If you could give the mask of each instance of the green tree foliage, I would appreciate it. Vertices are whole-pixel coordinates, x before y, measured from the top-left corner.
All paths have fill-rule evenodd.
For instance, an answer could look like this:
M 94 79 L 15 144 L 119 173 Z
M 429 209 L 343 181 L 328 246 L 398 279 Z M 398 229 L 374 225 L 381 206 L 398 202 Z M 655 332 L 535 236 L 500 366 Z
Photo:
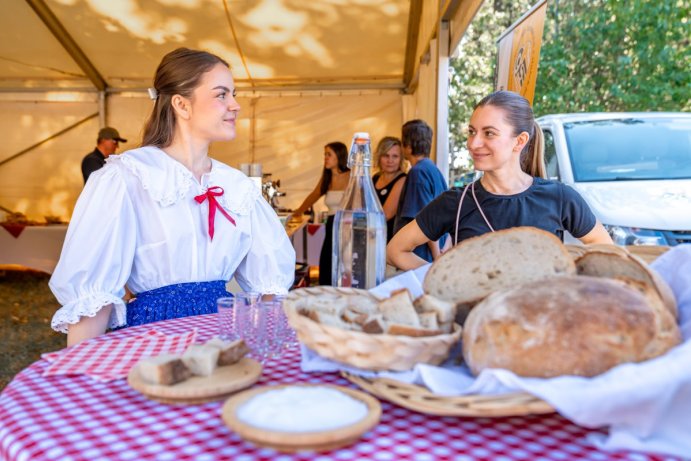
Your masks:
M 563 1 L 549 3 L 536 88 L 535 111 L 538 115 L 561 112 L 628 111 L 688 111 L 691 107 L 689 95 L 691 91 L 691 54 L 689 50 L 689 0 L 593 0 Z
M 691 65 L 689 12 L 689 0 L 549 0 L 535 94 L 534 108 L 536 115 L 569 112 L 620 111 L 691 111 Z M 463 168 L 464 133 L 474 105 L 480 98 L 493 90 L 496 61 L 496 40 L 507 27 L 518 19 L 535 1 L 522 0 L 506 1 L 494 0 L 483 4 L 462 41 L 458 59 L 451 59 L 449 115 L 451 152 L 455 167 Z

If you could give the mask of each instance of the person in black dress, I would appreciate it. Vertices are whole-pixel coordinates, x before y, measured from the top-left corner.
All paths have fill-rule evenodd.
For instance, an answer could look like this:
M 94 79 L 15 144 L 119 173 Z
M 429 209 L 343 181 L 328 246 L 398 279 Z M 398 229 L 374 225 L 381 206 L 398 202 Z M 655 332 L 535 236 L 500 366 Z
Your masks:
M 372 178 L 375 188 L 377 194 L 383 207 L 387 222 L 387 243 L 393 237 L 394 221 L 398 205 L 405 181 L 406 175 L 403 167 L 405 158 L 402 153 L 401 142 L 398 138 L 392 137 L 384 137 L 378 144 L 376 152 L 378 171 Z
M 325 226 L 325 237 L 320 254 L 319 271 L 319 285 L 332 285 L 332 245 L 334 216 L 339 207 L 350 177 L 350 170 L 347 165 L 348 161 L 348 150 L 345 144 L 338 142 L 332 142 L 324 146 L 324 167 L 321 178 L 312 192 L 307 196 L 303 202 L 292 214 L 291 219 L 300 219 L 304 212 L 314 204 L 320 197 L 325 196 L 325 204 L 328 208 L 328 216 Z

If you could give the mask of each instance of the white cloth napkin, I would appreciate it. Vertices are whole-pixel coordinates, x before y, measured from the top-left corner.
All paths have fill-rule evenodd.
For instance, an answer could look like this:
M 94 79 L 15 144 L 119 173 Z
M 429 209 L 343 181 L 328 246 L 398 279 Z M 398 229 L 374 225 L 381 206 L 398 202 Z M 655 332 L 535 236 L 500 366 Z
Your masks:
M 681 245 L 669 250 L 651 265 L 671 286 L 679 305 L 680 321 L 684 342 L 661 357 L 638 364 L 623 364 L 593 378 L 566 376 L 550 379 L 522 378 L 509 371 L 500 369 L 486 370 L 475 378 L 465 366 L 452 365 L 449 361 L 440 367 L 421 364 L 406 372 L 369 372 L 347 367 L 325 359 L 303 347 L 302 367 L 304 371 L 332 371 L 345 370 L 368 377 L 378 376 L 426 386 L 439 395 L 498 394 L 523 390 L 548 402 L 563 416 L 580 425 L 593 428 L 606 426 L 610 429 L 608 435 L 596 434 L 590 437 L 592 442 L 603 449 L 623 449 L 664 453 L 680 456 L 691 456 L 691 245 Z M 387 296 L 393 290 L 406 286 L 415 296 L 422 294 L 422 281 L 429 265 L 416 270 L 404 273 L 387 281 L 371 291 L 378 295 Z

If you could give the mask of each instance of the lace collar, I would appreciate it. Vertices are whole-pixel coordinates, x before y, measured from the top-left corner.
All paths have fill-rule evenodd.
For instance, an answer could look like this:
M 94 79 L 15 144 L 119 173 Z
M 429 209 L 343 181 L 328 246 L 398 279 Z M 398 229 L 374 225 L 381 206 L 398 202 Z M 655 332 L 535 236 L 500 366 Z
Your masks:
M 239 171 L 213 159 L 211 171 L 202 177 L 202 186 L 198 183 L 191 172 L 183 165 L 157 147 L 149 146 L 131 150 L 119 155 L 109 156 L 106 162 L 122 165 L 138 179 L 145 191 L 162 207 L 172 206 L 181 200 L 204 193 L 207 187 L 218 186 L 224 188 L 224 194 L 216 200 L 227 210 L 240 215 L 248 214 L 252 209 L 257 198 L 261 195 L 259 190 L 249 178 Z

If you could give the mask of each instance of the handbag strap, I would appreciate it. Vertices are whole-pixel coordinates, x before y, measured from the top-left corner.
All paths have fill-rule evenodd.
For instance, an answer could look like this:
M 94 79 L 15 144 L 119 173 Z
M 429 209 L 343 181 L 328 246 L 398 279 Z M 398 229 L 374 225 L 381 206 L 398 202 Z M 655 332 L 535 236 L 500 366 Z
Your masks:
M 463 201 L 467 191 L 468 187 L 470 187 L 473 198 L 477 208 L 491 232 L 496 232 L 488 220 L 482 209 L 476 196 L 475 189 L 475 181 L 474 181 L 465 187 L 460 198 L 458 207 L 457 212 L 455 230 L 455 237 L 454 244 L 458 243 L 458 232 L 460 221 L 460 214 Z

